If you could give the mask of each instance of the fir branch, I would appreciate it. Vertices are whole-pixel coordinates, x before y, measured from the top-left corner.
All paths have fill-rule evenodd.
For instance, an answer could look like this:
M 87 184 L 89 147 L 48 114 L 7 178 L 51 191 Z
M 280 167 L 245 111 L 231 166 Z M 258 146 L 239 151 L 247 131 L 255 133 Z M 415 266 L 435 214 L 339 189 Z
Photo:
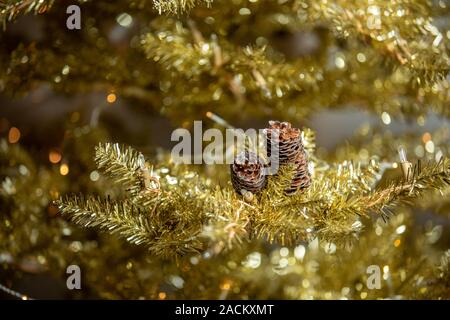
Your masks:
M 348 161 L 315 173 L 312 186 L 305 192 L 290 196 L 285 195 L 283 191 L 293 172 L 289 166 L 281 167 L 277 176 L 270 176 L 267 188 L 251 203 L 245 203 L 241 197 L 227 187 L 221 188 L 207 184 L 201 176 L 193 179 L 180 168 L 167 175 L 166 179 L 162 178 L 160 195 L 153 198 L 153 206 L 143 206 L 132 192 L 128 199 L 118 201 L 73 197 L 58 202 L 61 211 L 70 216 L 76 223 L 87 226 L 95 226 L 120 234 L 132 243 L 147 245 L 152 252 L 167 256 L 174 252 L 176 256 L 189 252 L 196 252 L 206 245 L 216 251 L 240 243 L 245 239 L 257 238 L 284 244 L 292 244 L 318 237 L 328 241 L 344 242 L 358 235 L 362 228 L 361 217 L 368 217 L 371 212 L 379 212 L 384 219 L 394 207 L 420 197 L 427 191 L 447 188 L 450 183 L 450 159 L 442 159 L 438 164 L 430 163 L 423 167 L 419 163 L 415 168 L 412 179 L 408 181 L 394 181 L 387 187 L 374 189 L 374 183 L 380 179 L 379 165 L 373 161 L 366 167 Z M 134 149 L 106 143 L 97 147 L 97 165 L 117 181 L 130 187 L 139 186 L 140 176 L 139 169 L 143 159 Z
M 4 28 L 6 28 L 6 23 L 13 20 L 22 14 L 32 13 L 37 14 L 42 14 L 49 10 L 53 5 L 55 0 L 8 0 L 0 2 L 0 21 L 3 25 Z
M 366 43 L 399 66 L 406 66 L 413 74 L 416 82 L 420 85 L 427 83 L 441 88 L 442 83 L 450 70 L 450 58 L 443 41 L 435 41 L 439 38 L 445 38 L 434 24 L 430 15 L 430 7 L 428 2 L 398 0 L 387 2 L 381 0 L 373 1 L 368 5 L 360 1 L 337 0 L 332 2 L 313 2 L 303 7 L 310 18 L 323 20 L 338 35 L 345 38 L 353 36 L 360 39 Z
M 394 208 L 400 205 L 409 205 L 412 200 L 422 197 L 426 192 L 434 190 L 438 191 L 448 187 L 450 184 L 450 158 L 443 159 L 435 164 L 429 164 L 423 167 L 418 163 L 415 167 L 411 181 L 396 181 L 384 188 L 378 188 L 366 195 L 362 195 L 352 196 L 352 194 L 343 195 L 335 200 L 330 202 L 325 212 L 330 216 L 337 216 L 341 215 L 347 217 L 354 215 L 363 216 L 368 216 L 370 212 L 374 212 L 379 213 L 384 220 L 392 213 Z
M 159 194 L 159 181 L 155 188 L 151 188 L 149 179 L 153 178 L 147 172 L 144 156 L 140 153 L 129 147 L 121 146 L 118 144 L 107 143 L 98 145 L 95 150 L 95 160 L 99 169 L 109 177 L 116 183 L 122 186 L 132 196 L 134 204 L 144 207 L 148 206 L 156 201 Z
M 211 70 L 212 66 L 211 60 L 213 53 L 210 46 L 201 47 L 192 42 L 191 36 L 187 29 L 183 28 L 182 24 L 178 22 L 174 24 L 176 32 L 172 33 L 166 31 L 160 32 L 155 35 L 153 33 L 149 33 L 143 36 L 141 41 L 141 45 L 148 58 L 157 62 L 167 68 L 173 69 L 181 73 L 191 73 L 198 74 Z M 190 69 L 195 65 L 196 69 Z M 184 59 L 180 59 L 183 55 Z
M 156 10 L 158 10 L 159 14 L 165 13 L 174 14 L 179 14 L 184 13 L 201 4 L 205 5 L 209 8 L 213 2 L 213 0 L 153 0 L 153 3 Z
M 73 196 L 73 197 L 62 199 L 55 202 L 59 208 L 63 215 L 67 215 L 74 222 L 85 227 L 97 227 L 103 230 L 107 230 L 112 233 L 117 233 L 132 243 L 139 244 L 143 243 L 147 244 L 151 243 L 154 237 L 154 233 L 143 213 L 130 202 L 125 200 L 118 202 L 114 201 L 109 198 L 105 199 L 94 197 Z
M 325 240 L 339 242 L 347 240 L 349 235 L 354 236 L 360 232 L 363 226 L 358 217 L 367 217 L 370 212 L 378 212 L 384 219 L 390 215 L 394 207 L 403 204 L 409 204 L 411 200 L 421 197 L 426 191 L 435 190 L 441 190 L 450 186 L 450 159 L 444 159 L 436 164 L 430 164 L 424 167 L 417 165 L 412 182 L 395 182 L 386 188 L 371 190 L 371 187 L 379 174 L 376 163 L 366 169 L 356 168 L 350 163 L 335 170 L 330 170 L 321 177 L 316 177 L 308 193 L 289 197 L 283 196 L 279 182 L 289 178 L 289 171 L 280 171 L 281 176 L 273 182 L 269 182 L 269 186 L 263 194 L 259 208 L 259 220 L 252 222 L 257 234 L 273 241 L 279 241 L 283 243 L 294 243 L 299 239 L 307 239 L 311 237 L 318 236 Z
M 143 211 L 127 200 L 115 201 L 109 198 L 103 199 L 96 197 L 70 196 L 55 202 L 62 214 L 68 216 L 70 220 L 79 225 L 86 227 L 95 227 L 107 231 L 112 234 L 117 234 L 129 242 L 137 245 L 141 244 L 146 245 L 152 253 L 165 257 L 176 257 L 191 252 L 196 252 L 202 245 L 196 238 L 189 235 L 185 237 L 181 226 L 171 226 L 171 231 L 166 228 L 162 228 L 161 223 L 168 223 L 168 221 L 158 221 L 152 220 L 148 213 Z
M 404 181 L 400 183 L 395 183 L 386 188 L 377 190 L 369 197 L 367 207 L 374 210 L 385 210 L 390 208 L 395 205 L 402 204 L 408 204 L 413 200 L 419 197 L 428 191 L 435 190 L 442 190 L 450 185 L 450 159 L 446 158 L 441 158 L 439 162 L 434 164 L 429 164 L 423 167 L 420 161 L 414 166 L 412 178 L 408 181 Z
M 311 61 L 300 61 L 295 64 L 287 63 L 286 61 L 276 62 L 269 58 L 264 48 L 254 48 L 250 46 L 243 48 L 238 47 L 229 42 L 224 38 L 218 38 L 214 34 L 210 40 L 205 40 L 193 23 L 189 23 L 190 30 L 186 28 L 179 22 L 168 22 L 169 29 L 156 34 L 148 33 L 142 37 L 141 45 L 149 60 L 155 61 L 162 65 L 165 69 L 174 70 L 182 77 L 186 78 L 190 81 L 199 81 L 203 78 L 214 78 L 219 82 L 226 83 L 238 100 L 241 99 L 239 87 L 244 86 L 249 90 L 260 92 L 267 98 L 280 97 L 292 90 L 303 90 L 313 87 L 316 83 L 315 78 L 316 73 L 308 72 L 306 65 Z M 242 78 L 237 83 L 235 77 Z

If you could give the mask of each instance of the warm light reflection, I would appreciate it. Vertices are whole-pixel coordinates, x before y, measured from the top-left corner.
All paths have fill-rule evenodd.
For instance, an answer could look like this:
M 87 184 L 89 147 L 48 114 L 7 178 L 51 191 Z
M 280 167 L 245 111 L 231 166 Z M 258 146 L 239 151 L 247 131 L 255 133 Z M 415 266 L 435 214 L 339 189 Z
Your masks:
M 8 133 L 8 141 L 13 144 L 18 142 L 21 136 L 21 133 L 19 129 L 15 127 L 11 127 Z

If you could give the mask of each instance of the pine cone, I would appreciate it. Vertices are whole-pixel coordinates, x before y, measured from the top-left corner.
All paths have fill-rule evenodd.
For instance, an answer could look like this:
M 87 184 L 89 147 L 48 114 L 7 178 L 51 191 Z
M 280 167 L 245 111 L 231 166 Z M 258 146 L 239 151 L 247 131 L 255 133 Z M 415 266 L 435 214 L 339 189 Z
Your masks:
M 290 122 L 269 121 L 269 128 L 265 129 L 267 150 L 268 156 L 270 158 L 272 154 L 272 151 L 278 151 L 279 159 L 279 164 L 282 165 L 292 163 L 295 161 L 298 156 L 299 152 L 303 152 L 303 146 L 301 138 L 301 133 L 300 129 L 296 128 L 292 128 Z
M 284 191 L 288 196 L 307 188 L 311 185 L 311 177 L 308 168 L 308 164 L 307 155 L 302 142 L 301 131 L 297 128 L 293 128 L 289 122 L 269 121 L 269 128 L 265 129 L 268 158 L 271 157 L 272 151 L 279 151 L 279 165 L 295 164 L 296 168 L 296 171 L 292 178 L 291 185 Z
M 308 168 L 308 163 L 307 156 L 305 152 L 300 152 L 297 158 L 294 162 L 296 166 L 296 170 L 291 182 L 290 186 L 285 190 L 285 195 L 292 195 L 299 191 L 301 192 L 310 187 L 311 183 L 311 177 Z
M 232 184 L 235 190 L 241 195 L 243 190 L 249 191 L 255 194 L 264 188 L 266 183 L 266 177 L 263 172 L 264 164 L 262 160 L 256 154 L 251 152 L 246 151 L 238 154 L 231 166 L 231 178 Z

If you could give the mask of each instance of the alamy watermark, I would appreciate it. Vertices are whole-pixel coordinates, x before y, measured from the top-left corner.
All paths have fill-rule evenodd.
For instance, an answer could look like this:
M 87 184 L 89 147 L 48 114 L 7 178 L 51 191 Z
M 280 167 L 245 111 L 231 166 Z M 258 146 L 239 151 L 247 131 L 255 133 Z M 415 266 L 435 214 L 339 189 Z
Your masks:
M 80 30 L 81 28 L 81 10 L 79 6 L 77 5 L 71 5 L 67 7 L 66 12 L 69 16 L 66 20 L 66 27 L 70 30 Z
M 79 266 L 77 265 L 69 265 L 66 269 L 66 273 L 69 274 L 66 281 L 66 285 L 69 290 L 73 290 L 75 289 L 80 290 L 81 288 L 81 270 Z
M 381 270 L 380 266 L 376 265 L 370 265 L 369 267 L 368 265 L 366 272 L 368 275 L 366 283 L 368 289 L 381 289 Z
M 244 131 L 243 129 L 229 128 L 225 129 L 225 133 L 221 130 L 214 128 L 210 128 L 203 131 L 203 126 L 202 121 L 194 121 L 193 128 L 193 133 L 187 129 L 181 128 L 176 129 L 171 133 L 171 142 L 179 142 L 171 149 L 171 157 L 174 163 L 181 164 L 232 164 L 236 156 L 243 152 L 252 152 L 262 158 L 265 162 L 264 174 L 268 175 L 272 175 L 277 173 L 279 166 L 279 148 L 277 143 L 279 136 L 279 130 L 272 130 L 271 135 L 271 144 L 267 145 L 266 133 L 264 129 L 255 129 L 251 128 Z M 270 157 L 267 156 L 267 148 L 270 148 Z

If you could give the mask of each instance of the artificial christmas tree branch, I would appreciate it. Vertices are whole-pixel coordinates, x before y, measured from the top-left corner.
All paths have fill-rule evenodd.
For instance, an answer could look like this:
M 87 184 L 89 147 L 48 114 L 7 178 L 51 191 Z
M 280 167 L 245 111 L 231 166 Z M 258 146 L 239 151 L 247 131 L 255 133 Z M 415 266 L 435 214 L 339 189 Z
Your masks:
M 234 109 L 227 106 L 238 103 L 240 113 L 249 116 L 255 115 L 254 106 L 275 118 L 281 115 L 290 119 L 312 116 L 318 109 L 357 105 L 377 114 L 385 112 L 392 116 L 425 116 L 429 110 L 449 117 L 449 87 L 445 77 L 448 72 L 448 39 L 427 19 L 419 19 L 424 12 L 434 12 L 434 8 L 429 8 L 418 1 L 400 1 L 391 7 L 377 1 L 371 6 L 359 1 L 314 3 L 290 1 L 282 4 L 271 1 L 260 1 L 248 4 L 251 14 L 237 15 L 237 5 L 230 5 L 228 1 L 215 1 L 211 9 L 201 8 L 192 10 L 188 18 L 180 15 L 179 20 L 164 15 L 157 18 L 150 0 L 138 4 L 126 1 L 109 8 L 106 15 L 100 2 L 91 1 L 81 4 L 93 25 L 86 25 L 79 32 L 82 42 L 76 40 L 76 35 L 60 25 L 62 11 L 59 2 L 55 2 L 52 10 L 46 13 L 48 28 L 53 30 L 46 40 L 0 49 L 0 91 L 13 96 L 26 92 L 35 86 L 50 85 L 53 89 L 65 93 L 112 91 L 125 98 L 139 102 L 145 108 L 151 107 L 174 120 L 181 122 L 180 118 L 198 119 L 211 109 L 211 101 L 215 101 L 213 110 L 230 119 L 238 116 Z M 109 40 L 108 30 L 101 28 L 101 22 L 105 15 L 111 19 L 126 11 L 136 21 L 152 21 L 149 26 L 126 28 L 133 42 L 126 54 L 122 54 L 119 44 Z M 273 35 L 281 29 L 292 34 L 293 45 L 297 33 L 316 36 L 317 46 L 310 54 L 293 55 L 278 47 Z M 349 22 L 344 12 L 351 12 L 358 21 L 382 21 L 373 28 L 361 24 L 362 31 Z M 396 57 L 399 49 L 409 53 L 406 63 L 400 63 Z M 250 18 L 255 28 L 241 28 L 234 33 L 236 23 L 244 26 Z M 205 13 L 216 19 L 214 24 L 205 23 Z M 186 91 L 186 82 L 193 89 Z M 167 1 L 167 5 L 179 2 Z M 407 41 L 408 49 L 402 49 Z
M 210 92 L 202 90 L 202 95 L 209 95 L 213 97 L 219 93 L 225 99 L 228 83 L 227 78 L 239 78 L 238 86 L 245 88 L 245 99 L 268 101 L 273 98 L 285 100 L 305 99 L 304 92 L 316 91 L 320 92 L 328 91 L 336 79 L 344 75 L 347 68 L 364 85 L 357 89 L 358 83 L 341 84 L 348 90 L 355 90 L 352 96 L 368 102 L 368 108 L 376 111 L 380 105 L 390 109 L 391 114 L 396 115 L 395 105 L 400 106 L 404 112 L 416 114 L 423 106 L 417 106 L 417 96 L 399 100 L 398 85 L 405 85 L 404 91 L 407 97 L 412 89 L 408 83 L 417 79 L 411 77 L 411 70 L 409 66 L 404 66 L 404 76 L 410 80 L 398 84 L 398 67 L 392 67 L 392 74 L 376 75 L 386 78 L 386 83 L 395 82 L 395 91 L 385 87 L 381 91 L 378 84 L 368 79 L 374 74 L 367 74 L 360 63 L 351 64 L 343 69 L 326 67 L 323 61 L 312 61 L 307 57 L 290 62 L 275 56 L 270 57 L 264 48 L 239 47 L 222 38 L 213 34 L 210 39 L 197 43 L 189 29 L 180 22 L 166 19 L 160 23 L 166 26 L 164 31 L 144 35 L 141 44 L 149 60 L 155 61 L 166 70 L 171 70 L 171 75 L 168 84 L 179 77 L 181 81 L 187 81 L 208 88 Z M 439 78 L 436 83 L 418 79 L 419 86 L 435 85 L 434 95 L 425 94 L 428 90 L 423 91 L 420 99 L 432 99 L 432 109 L 447 116 L 448 110 L 445 106 L 448 102 L 448 85 Z M 363 49 L 368 46 L 355 42 L 342 54 L 342 63 L 365 51 L 364 59 L 369 59 L 374 64 L 386 65 L 386 61 L 380 58 L 378 52 L 372 54 Z M 222 56 L 220 67 L 215 66 L 215 48 L 219 48 Z M 199 92 L 191 97 L 185 95 L 182 101 L 202 101 Z M 421 68 L 428 77 L 433 73 L 429 70 Z M 302 111 L 308 111 L 303 105 Z M 434 64 L 430 63 L 430 67 L 435 68 Z M 339 93 L 329 93 L 335 96 Z M 387 106 L 392 102 L 392 108 Z M 212 86 L 211 79 L 215 79 Z M 276 104 L 270 108 L 276 108 Z
M 429 231 L 415 231 L 413 226 L 416 215 L 399 207 L 389 221 L 364 221 L 365 226 L 350 250 L 334 246 L 333 242 L 312 241 L 308 246 L 303 242 L 297 248 L 289 247 L 289 256 L 279 254 L 279 249 L 266 253 L 268 246 L 254 237 L 251 243 L 247 242 L 249 219 L 244 209 L 250 210 L 253 205 L 238 199 L 238 210 L 233 209 L 234 205 L 224 206 L 222 202 L 237 196 L 231 188 L 214 190 L 215 207 L 222 212 L 221 217 L 203 228 L 202 239 L 215 239 L 202 255 L 193 255 L 187 250 L 188 259 L 180 260 L 180 267 L 164 263 L 147 253 L 144 246 L 134 247 L 110 237 L 105 237 L 93 242 L 92 233 L 86 238 L 74 228 L 56 217 L 49 221 L 42 198 L 32 196 L 37 189 L 51 194 L 55 185 L 62 193 L 67 190 L 61 182 L 60 173 L 44 172 L 41 166 L 39 176 L 35 175 L 37 164 L 30 155 L 17 145 L 9 145 L 4 141 L 0 153 L 2 177 L 11 177 L 16 193 L 12 194 L 0 192 L 1 213 L 10 212 L 6 219 L 10 225 L 2 224 L 0 235 L 4 255 L 11 255 L 12 262 L 1 261 L 2 267 L 13 271 L 19 277 L 30 269 L 25 267 L 32 261 L 42 269 L 57 275 L 64 272 L 67 265 L 77 263 L 86 271 L 86 286 L 101 298 L 112 299 L 135 299 L 140 298 L 157 299 L 167 294 L 167 298 L 240 298 L 244 296 L 263 298 L 315 299 L 345 298 L 349 299 L 401 298 L 427 299 L 448 298 L 448 256 L 430 245 L 433 233 Z M 381 290 L 361 290 L 367 279 L 367 265 L 389 266 L 388 275 L 389 286 L 383 282 Z M 420 199 L 419 203 L 425 208 L 435 210 L 445 201 L 438 192 L 432 194 L 436 201 L 430 204 L 428 197 Z M 92 150 L 84 140 L 77 142 L 77 155 L 86 158 Z M 169 275 L 176 275 L 185 280 L 183 289 L 170 289 Z M 290 228 L 290 221 L 297 222 L 292 215 L 290 220 L 282 215 L 283 222 Z M 23 164 L 33 173 L 29 176 L 22 176 Z M 96 191 L 105 190 L 110 193 L 111 184 L 105 184 Z M 12 190 L 3 179 L 2 191 Z M 29 234 L 40 234 L 37 244 Z M 182 169 L 174 172 L 181 177 L 187 173 Z M 298 203 L 292 202 L 293 207 L 302 205 L 300 198 Z M 413 257 L 415 259 L 398 259 L 402 256 Z M 270 278 L 272 284 L 269 288 L 265 285 Z M 66 235 L 68 228 L 74 233 L 70 236 Z M 128 195 L 127 191 L 122 191 L 118 196 Z M 277 190 L 283 195 L 282 184 Z M 222 250 L 230 245 L 234 250 Z M 370 178 L 365 185 L 373 185 Z M 201 285 L 205 286 L 205 290 L 198 290 Z M 405 145 L 410 138 L 400 142 Z M 282 231 L 284 224 L 277 227 Z M 284 258 L 290 262 L 286 266 Z M 43 240 L 49 243 L 44 247 Z
M 0 0 L 0 21 L 5 28 L 0 32 L 0 91 L 1 98 L 0 134 L 6 134 L 7 141 L 0 141 L 0 288 L 11 295 L 15 289 L 36 298 L 40 296 L 26 291 L 26 285 L 50 274 L 64 284 L 68 265 L 79 265 L 83 273 L 83 289 L 64 293 L 73 298 L 148 299 L 450 299 L 448 222 L 450 205 L 448 124 L 450 116 L 448 5 L 445 1 L 400 0 L 257 0 L 152 0 L 94 1 Z M 216 113 L 241 126 L 253 126 L 264 118 L 280 118 L 297 122 L 322 119 L 322 111 L 340 112 L 344 108 L 358 109 L 369 117 L 356 136 L 334 148 L 332 136 L 316 153 L 313 130 L 302 131 L 304 155 L 298 143 L 283 143 L 288 155 L 276 176 L 260 176 L 261 167 L 251 168 L 237 163 L 232 176 L 228 165 L 189 166 L 174 164 L 168 153 L 147 145 L 146 131 L 132 133 L 124 127 L 134 126 L 129 118 L 121 117 L 122 129 L 114 131 L 114 139 L 151 149 L 154 156 L 147 161 L 138 150 L 111 143 L 97 145 L 112 138 L 96 134 L 92 128 L 67 129 L 58 141 L 34 134 L 45 122 L 38 111 L 32 127 L 9 99 L 25 95 L 24 104 L 52 109 L 53 97 L 82 102 L 79 110 L 71 110 L 70 123 L 80 126 L 90 116 L 82 109 L 96 98 L 112 107 L 91 123 L 116 125 L 115 112 L 159 113 L 178 126 L 188 129 L 192 120 L 205 120 L 204 127 L 230 126 L 224 121 L 210 124 Z M 74 4 L 81 8 L 81 30 L 66 29 L 67 6 Z M 408 175 L 400 170 L 408 159 L 397 160 L 397 147 L 403 144 L 415 166 Z M 382 287 L 373 290 L 368 287 L 370 268 L 378 269 Z M 321 126 L 332 123 L 333 133 L 346 131 L 332 120 L 326 124 L 319 121 Z M 396 133 L 400 121 L 408 132 Z M 149 122 L 152 131 L 160 124 Z M 378 130 L 375 119 L 381 117 Z
M 129 195 L 123 194 L 123 199 L 116 200 L 74 196 L 57 200 L 61 212 L 77 223 L 84 226 L 96 226 L 121 235 L 132 243 L 146 244 L 151 252 L 167 257 L 203 250 L 218 242 L 230 244 L 242 238 L 261 238 L 286 244 L 293 244 L 318 236 L 322 239 L 339 242 L 349 240 L 349 235 L 356 236 L 363 226 L 359 218 L 375 212 L 386 218 L 394 207 L 420 197 L 428 190 L 442 190 L 450 184 L 450 161 L 446 158 L 435 164 L 417 165 L 410 181 L 394 181 L 387 187 L 373 188 L 374 183 L 380 178 L 375 162 L 363 169 L 350 163 L 338 165 L 329 164 L 328 170 L 315 172 L 310 191 L 292 196 L 283 195 L 284 184 L 277 181 L 289 180 L 288 168 L 270 179 L 268 187 L 251 203 L 245 203 L 242 198 L 227 188 L 222 189 L 209 185 L 205 179 L 174 165 L 167 174 L 168 163 L 159 165 L 155 172 L 159 182 L 159 192 L 145 193 L 144 178 L 140 172 L 139 153 L 130 148 L 107 143 L 96 148 L 97 164 L 106 169 L 106 174 L 129 190 L 135 190 Z
M 0 2 L 0 21 L 4 28 L 6 27 L 6 23 L 13 20 L 22 14 L 30 13 L 31 12 L 35 14 L 42 14 L 49 10 L 55 1 L 56 0 L 6 0 Z
M 383 1 L 373 1 L 369 4 L 361 1 L 314 1 L 294 0 L 271 4 L 270 0 L 249 4 L 249 15 L 255 15 L 257 19 L 268 18 L 264 15 L 273 15 L 274 10 L 285 16 L 285 24 L 296 25 L 302 23 L 316 24 L 319 22 L 331 27 L 335 33 L 343 37 L 354 37 L 372 45 L 379 52 L 400 65 L 408 65 L 415 73 L 418 82 L 429 80 L 433 82 L 442 80 L 449 71 L 449 57 L 443 44 L 444 35 L 436 28 L 431 18 L 421 19 L 426 14 L 430 15 L 436 9 L 428 2 L 409 0 L 398 0 L 387 3 Z M 229 24 L 238 22 L 245 25 L 246 15 L 236 17 L 236 9 L 226 1 L 215 1 L 212 7 L 222 14 L 218 19 L 229 17 Z M 228 22 L 222 21 L 222 26 Z M 266 8 L 271 6 L 271 11 Z M 430 46 L 433 50 L 427 50 Z
M 160 14 L 162 13 L 177 14 L 184 13 L 199 5 L 203 5 L 207 7 L 210 7 L 214 0 L 153 0 L 153 4 L 155 8 Z

